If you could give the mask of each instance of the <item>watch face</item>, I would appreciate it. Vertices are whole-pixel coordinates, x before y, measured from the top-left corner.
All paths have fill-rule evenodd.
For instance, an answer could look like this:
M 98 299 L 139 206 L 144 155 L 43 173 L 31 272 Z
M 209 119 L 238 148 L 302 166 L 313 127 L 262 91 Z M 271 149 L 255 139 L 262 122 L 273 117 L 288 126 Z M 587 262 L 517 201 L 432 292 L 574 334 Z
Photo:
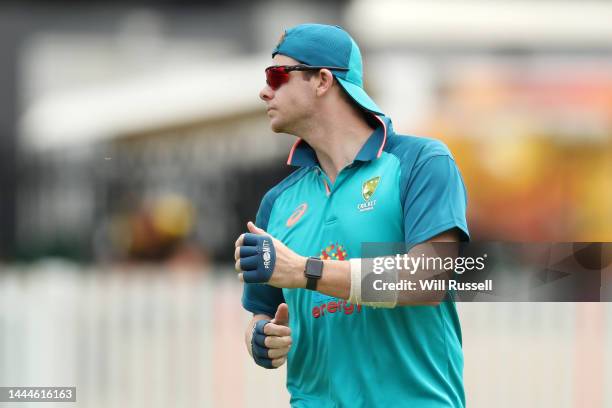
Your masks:
M 306 264 L 305 277 L 311 278 L 320 279 L 322 275 L 323 263 L 324 262 L 317 258 L 309 258 Z

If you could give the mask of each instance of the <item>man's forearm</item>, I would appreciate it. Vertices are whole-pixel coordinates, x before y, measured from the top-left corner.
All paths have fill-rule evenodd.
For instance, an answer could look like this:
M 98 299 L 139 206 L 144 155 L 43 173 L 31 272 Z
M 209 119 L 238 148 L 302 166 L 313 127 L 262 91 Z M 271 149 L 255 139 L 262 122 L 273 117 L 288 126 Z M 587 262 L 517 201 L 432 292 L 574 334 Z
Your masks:
M 351 266 L 350 261 L 324 260 L 323 274 L 317 285 L 317 291 L 321 293 L 341 299 L 349 299 L 351 290 Z M 445 294 L 439 291 L 429 291 L 419 290 L 417 291 L 398 291 L 397 301 L 397 305 L 435 305 L 439 303 Z M 303 269 L 300 275 L 298 287 L 302 288 L 306 288 L 306 279 L 303 275 Z
M 317 291 L 327 295 L 342 299 L 348 299 L 350 294 L 351 277 L 350 270 L 350 265 L 349 261 L 324 260 L 323 273 L 317 284 Z M 302 278 L 299 283 L 302 288 L 306 288 L 306 280 L 302 269 L 301 274 Z
M 321 279 L 317 282 L 317 291 L 326 295 L 335 297 L 341 299 L 349 299 L 351 287 L 351 266 L 349 261 L 325 260 Z M 398 294 L 397 301 L 397 305 L 435 305 L 439 303 L 444 294 L 437 291 L 402 291 Z M 298 267 L 295 272 L 297 277 L 296 287 L 302 288 L 306 288 L 306 279 L 303 272 L 305 265 L 305 257 L 303 267 Z
M 250 245 L 243 246 L 246 234 L 241 235 L 235 245 L 236 270 L 240 272 L 238 278 L 251 283 L 265 283 L 278 288 L 306 288 L 307 281 L 305 274 L 307 258 L 296 253 L 288 248 L 281 242 L 266 234 L 264 230 L 259 229 L 249 222 L 249 228 L 252 232 L 248 234 Z M 359 302 L 361 298 L 361 283 L 371 280 L 365 277 L 374 271 L 365 270 L 360 266 L 352 266 L 352 261 L 323 260 L 323 272 L 317 284 L 317 291 L 327 295 L 343 299 L 350 299 L 354 302 Z M 408 255 L 415 258 L 434 256 L 439 259 L 458 256 L 458 233 L 455 228 L 442 233 L 425 243 L 412 247 Z M 392 307 L 396 305 L 433 304 L 439 303 L 445 295 L 444 291 L 415 290 L 411 289 L 395 291 L 392 301 L 376 302 L 367 302 L 384 307 Z M 395 269 L 387 270 L 394 281 L 405 282 L 415 278 L 414 273 L 418 274 L 419 279 L 429 279 L 438 276 L 444 278 L 446 271 L 441 265 L 436 271 L 417 267 L 410 271 L 398 265 Z M 274 252 L 271 257 L 269 251 L 267 261 L 262 255 L 256 256 L 252 254 L 263 253 L 259 246 L 269 242 L 271 239 Z M 446 242 L 448 246 L 435 249 L 432 244 Z M 366 266 L 372 262 L 365 262 Z
M 325 260 L 322 276 L 317 285 L 317 291 L 327 295 L 347 300 L 351 295 L 351 282 L 358 276 L 360 281 L 367 271 L 360 270 L 356 273 L 351 271 L 351 263 L 347 261 Z M 410 252 L 417 257 L 424 251 L 434 256 L 449 256 L 456 257 L 458 253 L 458 246 L 459 236 L 456 228 L 444 232 L 431 239 L 426 243 L 413 247 Z M 445 297 L 445 291 L 431 290 L 405 290 L 397 292 L 397 305 L 436 305 Z M 293 287 L 306 288 L 306 280 L 304 273 L 307 258 L 299 256 L 297 261 L 291 264 Z M 443 270 L 425 271 L 420 270 L 409 273 L 398 269 L 396 276 L 400 279 L 405 278 L 411 279 L 416 272 L 420 279 L 436 278 L 441 279 L 448 279 L 448 271 Z M 447 242 L 446 246 L 438 247 L 436 251 L 431 244 L 435 242 Z M 440 249 L 443 254 L 439 253 Z

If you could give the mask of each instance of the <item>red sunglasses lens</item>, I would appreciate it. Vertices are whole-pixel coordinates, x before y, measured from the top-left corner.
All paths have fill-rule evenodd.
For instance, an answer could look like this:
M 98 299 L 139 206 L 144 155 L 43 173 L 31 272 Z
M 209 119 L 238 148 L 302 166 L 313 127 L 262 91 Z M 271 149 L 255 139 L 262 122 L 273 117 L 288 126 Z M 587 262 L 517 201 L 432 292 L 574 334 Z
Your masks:
M 266 69 L 266 82 L 273 90 L 277 90 L 278 88 L 289 80 L 289 73 L 286 72 L 283 67 L 270 67 Z

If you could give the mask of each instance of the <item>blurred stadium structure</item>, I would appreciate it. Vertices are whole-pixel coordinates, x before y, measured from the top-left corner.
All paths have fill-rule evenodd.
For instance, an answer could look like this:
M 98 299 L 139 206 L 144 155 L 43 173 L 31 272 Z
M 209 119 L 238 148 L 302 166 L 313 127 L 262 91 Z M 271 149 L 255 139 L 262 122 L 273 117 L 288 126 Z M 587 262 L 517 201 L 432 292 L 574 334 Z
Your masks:
M 73 1 L 54 6 L 36 2 L 0 5 L 0 295 L 0 385 L 78 384 L 79 406 L 249 406 L 251 392 L 261 386 L 281 390 L 282 372 L 262 373 L 248 363 L 241 344 L 245 317 L 239 305 L 240 285 L 225 281 L 235 238 L 254 215 L 265 191 L 290 171 L 284 164 L 292 139 L 270 133 L 259 94 L 271 50 L 284 28 L 307 20 L 339 24 L 353 33 L 364 53 L 366 86 L 400 132 L 442 138 L 452 149 L 468 187 L 470 225 L 474 240 L 543 241 L 611 241 L 612 233 L 612 3 L 592 1 L 360 1 L 276 1 L 218 4 L 213 1 L 94 5 Z M 468 406 L 612 406 L 611 308 L 603 305 L 462 304 Z M 286 391 L 279 392 L 266 406 L 285 406 Z

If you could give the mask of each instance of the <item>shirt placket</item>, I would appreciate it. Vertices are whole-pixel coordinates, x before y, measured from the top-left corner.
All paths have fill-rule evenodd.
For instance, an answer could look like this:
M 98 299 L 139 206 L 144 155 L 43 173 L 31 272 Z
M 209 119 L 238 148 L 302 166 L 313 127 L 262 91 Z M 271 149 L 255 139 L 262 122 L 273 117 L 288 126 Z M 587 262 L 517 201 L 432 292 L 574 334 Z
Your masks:
M 327 197 L 329 198 L 343 183 L 349 176 L 349 173 L 354 166 L 355 165 L 351 164 L 341 170 L 336 178 L 336 182 L 332 184 L 331 181 L 327 175 L 320 167 L 316 167 L 315 171 L 321 181 L 322 184 Z

